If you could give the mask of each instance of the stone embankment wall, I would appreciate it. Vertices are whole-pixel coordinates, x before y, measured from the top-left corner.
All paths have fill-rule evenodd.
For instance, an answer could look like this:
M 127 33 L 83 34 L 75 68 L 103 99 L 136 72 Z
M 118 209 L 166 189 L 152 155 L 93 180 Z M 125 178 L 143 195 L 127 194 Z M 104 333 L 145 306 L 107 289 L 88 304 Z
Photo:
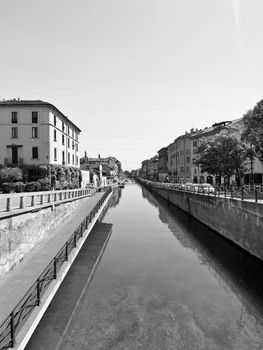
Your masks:
M 71 215 L 74 210 L 80 205 L 84 199 L 79 199 L 55 206 L 50 206 L 37 211 L 33 211 L 22 213 L 19 215 L 1 219 L 0 222 L 0 279 L 9 271 L 14 268 L 15 265 L 21 261 L 30 250 L 41 242 L 47 235 L 67 218 Z
M 147 187 L 151 188 L 155 192 L 162 197 L 166 199 L 198 220 L 211 228 L 239 246 L 251 254 L 263 260 L 263 204 L 235 199 L 197 194 L 171 189 L 158 188 L 154 183 L 147 183 Z

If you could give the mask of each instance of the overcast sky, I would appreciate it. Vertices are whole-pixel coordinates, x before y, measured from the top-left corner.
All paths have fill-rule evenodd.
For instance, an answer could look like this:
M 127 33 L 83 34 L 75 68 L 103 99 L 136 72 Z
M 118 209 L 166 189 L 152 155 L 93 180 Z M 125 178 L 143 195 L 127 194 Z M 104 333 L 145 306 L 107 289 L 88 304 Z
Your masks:
M 263 0 L 40 0 L 0 0 L 0 28 L 1 38 L 0 61 L 0 98 L 40 99 L 52 103 L 81 128 L 81 156 L 86 149 L 88 156 L 115 156 L 123 163 L 123 170 L 139 168 L 142 160 L 153 156 L 162 147 L 167 145 L 190 128 L 202 128 L 217 122 L 239 118 L 263 98 Z

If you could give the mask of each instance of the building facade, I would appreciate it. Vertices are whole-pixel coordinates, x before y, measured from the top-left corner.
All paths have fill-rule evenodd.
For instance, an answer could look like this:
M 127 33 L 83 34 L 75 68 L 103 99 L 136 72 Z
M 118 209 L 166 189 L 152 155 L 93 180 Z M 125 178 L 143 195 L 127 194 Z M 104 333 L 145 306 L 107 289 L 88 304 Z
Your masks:
M 79 167 L 79 137 L 81 130 L 52 104 L 38 100 L 37 101 L 29 100 L 11 100 L 7 101 L 0 101 L 0 165 L 8 166 L 29 165 L 45 165 L 49 164 Z
M 168 164 L 167 166 L 168 160 L 168 147 L 162 147 L 158 152 L 158 181 L 162 182 L 166 180 L 168 175 Z

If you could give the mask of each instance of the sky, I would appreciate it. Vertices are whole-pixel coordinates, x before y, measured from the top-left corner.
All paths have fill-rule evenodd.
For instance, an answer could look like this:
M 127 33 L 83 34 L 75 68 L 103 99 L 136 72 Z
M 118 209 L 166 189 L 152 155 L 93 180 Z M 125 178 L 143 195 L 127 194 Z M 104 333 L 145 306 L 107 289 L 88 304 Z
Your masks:
M 18 98 L 23 99 L 38 99 L 52 103 L 75 123 L 82 130 L 80 138 L 81 157 L 86 150 L 89 157 L 113 155 L 120 160 L 124 170 L 138 169 L 143 160 L 154 156 L 159 149 L 170 144 L 176 138 L 192 128 L 203 128 L 217 122 L 239 118 L 263 98 L 263 0 L 257 0 L 44 0 L 0 0 L 0 29 L 1 37 L 0 60 L 0 99 Z

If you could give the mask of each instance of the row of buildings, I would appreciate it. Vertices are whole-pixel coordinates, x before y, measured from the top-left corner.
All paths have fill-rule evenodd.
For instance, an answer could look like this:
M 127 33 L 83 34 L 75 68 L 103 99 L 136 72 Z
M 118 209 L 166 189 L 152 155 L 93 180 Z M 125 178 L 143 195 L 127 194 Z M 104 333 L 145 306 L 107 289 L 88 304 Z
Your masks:
M 97 173 L 96 164 L 101 164 L 103 174 L 108 178 L 116 176 L 121 170 L 121 164 L 115 157 L 101 158 L 94 158 L 80 157 L 80 143 L 79 138 L 81 131 L 73 122 L 56 107 L 53 104 L 39 100 L 27 100 L 13 99 L 0 101 L 0 166 L 4 167 L 9 166 L 26 166 L 33 169 L 39 165 L 59 165 L 74 167 L 90 173 L 90 178 Z
M 243 117 L 232 121 L 226 121 L 213 124 L 211 127 L 207 127 L 203 129 L 193 129 L 178 137 L 170 144 L 160 149 L 154 157 L 143 161 L 140 169 L 133 171 L 135 176 L 139 175 L 146 179 L 163 182 L 164 181 L 182 183 L 188 182 L 197 183 L 209 183 L 213 184 L 222 183 L 228 184 L 229 181 L 233 182 L 237 181 L 235 176 L 230 179 L 227 177 L 223 179 L 205 172 L 201 173 L 201 167 L 196 164 L 197 150 L 203 140 L 207 139 L 211 140 L 217 135 L 223 131 L 225 131 L 239 138 L 244 127 Z M 254 173 L 253 175 L 255 183 L 262 183 L 262 178 L 263 168 L 258 159 L 255 159 L 254 166 Z M 243 183 L 250 183 L 250 171 L 248 170 L 243 174 L 242 179 Z

